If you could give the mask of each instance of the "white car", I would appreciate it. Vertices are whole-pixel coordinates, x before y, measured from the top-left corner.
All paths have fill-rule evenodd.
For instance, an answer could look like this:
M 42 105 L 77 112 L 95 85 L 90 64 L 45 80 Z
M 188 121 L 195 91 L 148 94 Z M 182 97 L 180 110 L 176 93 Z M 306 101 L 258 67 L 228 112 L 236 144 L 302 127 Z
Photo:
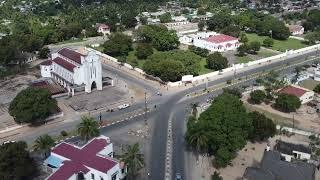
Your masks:
M 119 110 L 127 108 L 131 105 L 127 104 L 121 104 L 123 105 L 119 105 L 118 108 Z

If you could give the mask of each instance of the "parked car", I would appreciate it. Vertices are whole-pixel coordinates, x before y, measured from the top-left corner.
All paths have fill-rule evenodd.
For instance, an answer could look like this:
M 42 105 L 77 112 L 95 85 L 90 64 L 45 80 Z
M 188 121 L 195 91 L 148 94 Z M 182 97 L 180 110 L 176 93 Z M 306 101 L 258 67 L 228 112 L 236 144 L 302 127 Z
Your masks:
M 182 177 L 180 173 L 176 173 L 176 175 L 175 180 L 182 180 Z
M 119 105 L 118 108 L 119 110 L 127 108 L 131 105 L 127 104 L 121 104 L 123 105 Z

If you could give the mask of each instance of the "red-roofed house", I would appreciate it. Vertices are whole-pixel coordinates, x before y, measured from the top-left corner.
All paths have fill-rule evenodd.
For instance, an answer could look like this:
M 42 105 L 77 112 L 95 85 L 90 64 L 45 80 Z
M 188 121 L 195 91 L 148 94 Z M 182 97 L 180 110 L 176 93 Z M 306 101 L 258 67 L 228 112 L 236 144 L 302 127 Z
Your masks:
M 289 25 L 288 27 L 291 34 L 294 35 L 300 35 L 304 34 L 304 27 L 300 25 Z
M 234 37 L 214 32 L 200 32 L 196 34 L 186 35 L 185 35 L 179 38 L 179 40 L 182 44 L 193 45 L 197 47 L 203 48 L 213 52 L 218 51 L 218 52 L 222 52 L 230 50 L 235 50 L 240 45 L 238 39 Z
M 100 23 L 96 24 L 97 31 L 98 33 L 102 33 L 104 36 L 110 34 L 110 27 L 108 25 L 104 24 L 98 24 Z
M 89 93 L 90 93 L 93 87 L 97 87 L 97 90 L 102 90 L 102 74 L 101 63 L 98 55 L 94 51 L 90 52 L 86 55 L 80 53 L 74 50 L 67 48 L 62 48 L 58 52 L 51 55 L 51 60 L 44 61 L 40 65 L 41 73 L 42 77 L 48 77 L 52 78 L 61 85 L 67 90 L 69 94 L 74 95 L 75 90 L 84 90 Z
M 287 94 L 295 96 L 299 98 L 302 104 L 304 104 L 313 100 L 314 98 L 314 92 L 310 90 L 303 88 L 299 86 L 291 85 L 289 85 L 279 90 L 278 92 L 283 94 Z
M 46 180 L 76 180 L 80 179 L 89 180 L 118 180 L 123 179 L 125 174 L 125 170 L 123 166 L 121 167 L 119 162 L 113 158 L 113 146 L 108 137 L 102 135 L 93 139 L 83 146 L 79 147 L 65 142 L 59 144 L 53 148 L 49 157 L 45 161 L 46 165 L 54 171 Z

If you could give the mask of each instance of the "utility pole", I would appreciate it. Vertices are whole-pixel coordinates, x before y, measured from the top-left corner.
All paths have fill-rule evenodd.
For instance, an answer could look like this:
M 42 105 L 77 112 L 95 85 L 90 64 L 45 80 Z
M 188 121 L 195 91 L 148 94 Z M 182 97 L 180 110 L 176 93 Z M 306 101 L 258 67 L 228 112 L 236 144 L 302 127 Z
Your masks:
M 146 114 L 147 112 L 147 92 L 145 92 L 145 111 L 144 115 L 145 121 L 145 125 L 148 125 L 147 120 Z

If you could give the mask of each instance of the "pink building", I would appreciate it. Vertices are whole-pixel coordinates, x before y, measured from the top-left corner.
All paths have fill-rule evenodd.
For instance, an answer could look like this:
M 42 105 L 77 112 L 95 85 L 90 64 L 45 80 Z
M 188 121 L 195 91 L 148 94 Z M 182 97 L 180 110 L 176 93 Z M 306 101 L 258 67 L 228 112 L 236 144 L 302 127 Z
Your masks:
M 46 180 L 80 180 L 78 179 L 87 180 L 119 180 L 124 178 L 125 173 L 125 169 L 121 163 L 113 158 L 113 146 L 108 137 L 102 135 L 93 139 L 83 146 L 79 147 L 65 142 L 59 144 L 53 148 L 49 157 L 45 161 L 45 165 L 54 172 Z
M 97 24 L 96 27 L 97 27 L 97 31 L 98 33 L 102 33 L 104 36 L 108 34 L 110 34 L 110 27 L 108 25 L 104 24 Z

